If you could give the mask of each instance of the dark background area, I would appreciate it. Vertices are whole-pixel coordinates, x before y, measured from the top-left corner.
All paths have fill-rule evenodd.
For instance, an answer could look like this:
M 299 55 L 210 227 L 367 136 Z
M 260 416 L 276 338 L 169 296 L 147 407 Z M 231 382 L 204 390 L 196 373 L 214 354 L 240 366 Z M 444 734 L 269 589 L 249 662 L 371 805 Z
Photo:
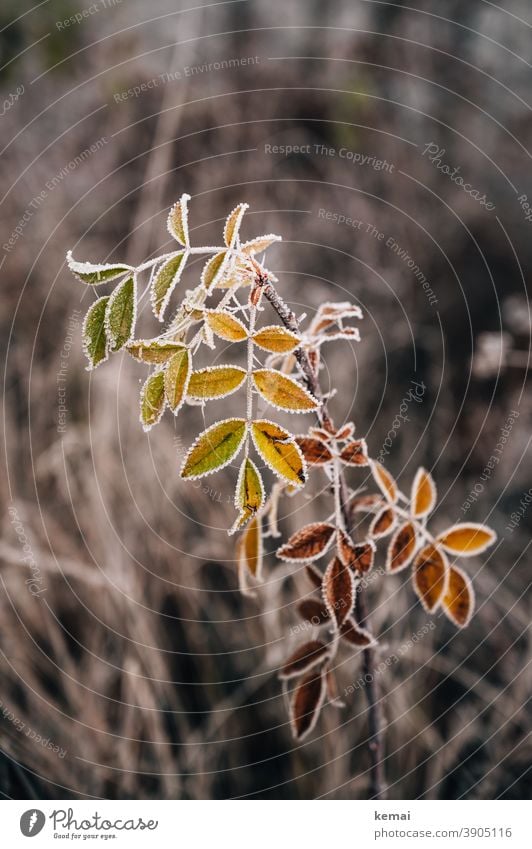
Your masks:
M 529 540 L 532 512 L 527 502 L 514 529 L 508 524 L 531 486 L 529 442 L 532 413 L 527 381 L 530 323 L 527 283 L 532 261 L 532 226 L 518 197 L 532 198 L 531 10 L 526 0 L 512 0 L 504 9 L 483 0 L 397 3 L 379 2 L 224 2 L 189 11 L 167 0 L 78 3 L 54 0 L 35 5 L 3 0 L 0 11 L 2 301 L 0 343 L 5 370 L 3 388 L 0 569 L 0 790 L 10 798 L 365 798 L 368 788 L 365 695 L 356 690 L 342 711 L 327 710 L 311 738 L 294 746 L 276 670 L 285 655 L 297 601 L 309 588 L 270 556 L 256 600 L 238 594 L 233 550 L 224 530 L 232 521 L 231 473 L 215 476 L 210 494 L 179 481 L 177 456 L 195 437 L 198 411 L 168 417 L 146 437 L 137 419 L 142 365 L 117 357 L 90 376 L 84 369 L 79 318 L 91 299 L 64 266 L 68 247 L 81 259 L 140 261 L 168 249 L 166 211 L 183 191 L 190 193 L 192 238 L 196 244 L 218 242 L 224 217 L 239 200 L 251 203 L 243 236 L 279 232 L 284 241 L 267 253 L 285 298 L 300 312 L 311 313 L 323 301 L 351 298 L 365 310 L 359 345 L 327 348 L 325 377 L 339 390 L 332 403 L 338 420 L 353 417 L 376 457 L 414 380 L 426 385 L 421 403 L 409 405 L 409 419 L 396 431 L 386 463 L 407 491 L 419 463 L 431 468 L 440 488 L 436 528 L 467 518 L 494 526 L 499 542 L 483 557 L 465 563 L 477 593 L 477 611 L 469 629 L 458 633 L 440 613 L 427 617 L 403 575 L 374 582 L 369 593 L 373 625 L 385 659 L 432 619 L 436 626 L 379 677 L 386 720 L 386 769 L 391 798 L 526 798 L 530 795 Z M 489 211 L 438 169 L 424 152 L 429 143 L 442 150 L 441 160 L 495 206 Z M 281 521 L 284 536 L 324 506 L 301 498 Z M 65 431 L 58 430 L 58 374 L 68 344 Z M 518 412 L 493 473 L 484 471 L 512 411 Z M 338 669 L 345 688 L 361 675 L 357 654 Z M 320 209 L 360 220 L 360 229 L 326 220 Z M 388 162 L 382 170 L 347 159 L 348 152 Z M 306 153 L 268 153 L 269 145 L 310 145 Z M 40 595 L 29 592 L 29 556 L 38 567 Z M 419 268 L 434 296 L 431 300 L 405 255 Z M 140 318 L 148 336 L 155 329 L 146 310 Z M 66 753 L 62 756 L 34 739 L 37 734 Z

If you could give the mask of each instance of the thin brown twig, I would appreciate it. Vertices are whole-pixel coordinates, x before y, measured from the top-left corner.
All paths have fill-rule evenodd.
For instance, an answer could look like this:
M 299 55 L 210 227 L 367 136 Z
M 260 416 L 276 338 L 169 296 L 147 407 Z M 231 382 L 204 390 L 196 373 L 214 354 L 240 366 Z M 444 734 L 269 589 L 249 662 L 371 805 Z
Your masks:
M 376 652 L 374 647 L 367 647 L 363 652 L 364 679 L 367 683 L 365 688 L 368 705 L 368 744 L 370 756 L 370 797 L 384 799 L 385 795 L 383 726 L 382 722 L 378 688 L 375 672 L 376 662 Z M 321 402 L 316 414 L 320 425 L 334 433 L 334 424 L 321 391 L 318 377 L 312 366 L 307 353 L 303 347 L 299 347 L 294 353 L 299 365 L 308 390 Z M 258 271 L 256 283 L 287 329 L 296 334 L 300 333 L 299 323 L 294 313 L 283 300 L 267 277 Z M 349 508 L 349 491 L 342 471 L 338 469 L 341 507 L 347 533 L 351 535 L 353 528 L 352 514 Z M 362 627 L 369 628 L 369 618 L 366 598 L 362 586 L 358 584 L 355 603 L 358 624 Z

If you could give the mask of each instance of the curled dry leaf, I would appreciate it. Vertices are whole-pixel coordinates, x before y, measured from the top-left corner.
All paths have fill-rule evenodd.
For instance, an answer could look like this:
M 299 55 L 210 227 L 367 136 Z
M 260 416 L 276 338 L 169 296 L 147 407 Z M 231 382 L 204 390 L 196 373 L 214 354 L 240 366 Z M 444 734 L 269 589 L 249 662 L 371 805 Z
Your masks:
M 155 275 L 153 281 L 151 288 L 150 299 L 154 314 L 159 320 L 163 319 L 171 296 L 176 286 L 180 279 L 186 264 L 186 255 L 183 250 L 171 258 L 162 265 Z
M 336 432 L 336 437 L 335 437 L 338 441 L 342 441 L 346 440 L 352 436 L 354 432 L 355 428 L 353 422 L 348 422 Z
M 190 195 L 184 193 L 170 210 L 167 221 L 167 228 L 169 233 L 184 246 L 188 246 L 189 242 L 188 221 L 188 202 L 190 199 Z
M 412 522 L 407 522 L 399 527 L 392 538 L 388 550 L 386 565 L 386 571 L 393 573 L 398 572 L 407 567 L 411 562 L 415 552 L 417 543 L 416 529 Z
M 123 263 L 117 264 L 95 264 L 87 262 L 79 262 L 74 259 L 70 250 L 66 255 L 68 267 L 79 280 L 88 285 L 100 285 L 117 279 L 123 275 L 134 270 L 132 267 Z
M 385 497 L 389 502 L 393 504 L 397 501 L 398 495 L 398 490 L 396 482 L 383 465 L 376 461 L 371 461 L 371 467 L 374 478 Z
M 200 434 L 190 448 L 185 457 L 180 473 L 182 478 L 195 479 L 210 474 L 228 465 L 238 453 L 241 448 L 245 438 L 247 430 L 246 420 L 241 418 L 234 418 L 215 423 Z
M 325 571 L 322 590 L 325 603 L 330 616 L 339 628 L 349 616 L 353 607 L 355 595 L 355 587 L 353 574 L 351 570 L 343 564 L 339 558 L 335 557 Z
M 186 395 L 192 368 L 192 361 L 188 349 L 183 348 L 171 357 L 164 372 L 164 380 L 165 394 L 168 406 L 175 415 L 184 403 Z
M 250 205 L 246 203 L 239 203 L 232 211 L 227 218 L 224 228 L 224 241 L 227 247 L 232 248 L 235 244 L 239 231 L 243 216 Z
M 184 346 L 178 343 L 170 342 L 160 339 L 152 339 L 150 340 L 135 340 L 127 345 L 127 351 L 133 358 L 140 362 L 158 365 L 166 363 L 175 354 L 179 351 L 183 350 Z
M 413 569 L 413 582 L 415 591 L 425 609 L 432 613 L 437 609 L 446 591 L 448 583 L 449 564 L 443 551 L 432 544 L 427 544 L 416 556 Z
M 221 338 L 227 341 L 236 342 L 245 340 L 247 337 L 247 329 L 240 319 L 227 312 L 214 310 L 205 312 L 205 320 L 207 324 L 214 333 Z
M 421 518 L 428 515 L 435 508 L 437 493 L 435 483 L 430 473 L 422 467 L 417 471 L 413 482 L 411 496 L 411 507 L 412 515 L 416 518 Z
M 278 325 L 272 325 L 261 328 L 254 333 L 252 338 L 255 344 L 262 349 L 272 353 L 289 353 L 296 349 L 300 344 L 300 339 L 298 335 Z
M 357 624 L 353 617 L 349 617 L 343 624 L 340 629 L 340 636 L 349 643 L 360 648 L 366 648 L 377 643 L 369 631 Z
M 329 448 L 322 440 L 315 437 L 307 436 L 295 436 L 296 442 L 300 448 L 307 463 L 311 466 L 321 466 L 325 465 L 333 460 L 333 456 Z
M 335 526 L 326 522 L 319 522 L 317 523 L 312 523 L 304 527 L 291 536 L 286 543 L 277 550 L 277 555 L 280 559 L 291 562 L 296 562 L 300 560 L 312 561 L 317 559 L 323 555 L 329 547 L 333 538 L 335 531 Z
M 302 412 L 308 412 L 316 409 L 320 405 L 313 395 L 294 379 L 272 369 L 259 369 L 253 372 L 253 381 L 256 388 L 263 398 L 278 409 L 293 413 Z
M 371 540 L 356 544 L 351 540 L 343 530 L 339 529 L 338 533 L 337 544 L 338 555 L 344 564 L 350 568 L 358 575 L 363 575 L 368 573 L 373 566 L 375 554 L 375 544 Z
M 236 366 L 221 365 L 209 367 L 196 371 L 191 374 L 188 386 L 188 395 L 192 398 L 198 400 L 207 400 L 226 397 L 239 389 L 246 377 L 247 372 L 243 368 Z
M 379 539 L 389 534 L 393 529 L 396 522 L 396 515 L 393 509 L 389 507 L 386 507 L 378 512 L 372 521 L 369 530 L 369 534 L 376 539 Z
M 351 511 L 357 513 L 361 512 L 368 513 L 372 513 L 381 510 L 385 505 L 385 503 L 381 496 L 373 494 L 368 495 L 356 496 L 350 501 L 350 507 Z
M 291 705 L 291 722 L 293 734 L 296 740 L 300 741 L 310 734 L 316 723 L 325 698 L 326 691 L 325 674 L 313 671 L 306 676 L 296 689 Z
M 320 626 L 327 623 L 330 619 L 329 614 L 323 603 L 315 599 L 310 598 L 301 601 L 298 606 L 298 611 L 303 619 L 316 626 Z
M 442 606 L 444 611 L 447 616 L 457 627 L 464 628 L 469 624 L 474 608 L 474 591 L 470 580 L 463 570 L 456 566 L 450 567 L 448 585 L 442 601 Z
M 246 570 L 255 578 L 259 580 L 261 576 L 263 555 L 262 528 L 260 515 L 255 514 L 238 540 L 237 545 L 237 556 L 240 573 Z M 245 586 L 245 581 L 241 574 L 241 585 Z
M 448 551 L 453 554 L 458 554 L 466 557 L 473 556 L 482 552 L 496 541 L 496 536 L 495 532 L 485 525 L 473 523 L 465 523 L 456 525 L 439 535 L 438 542 Z
M 262 253 L 271 245 L 277 241 L 281 240 L 280 236 L 272 234 L 268 234 L 263 236 L 257 237 L 242 244 L 241 243 L 240 249 L 242 253 L 248 256 L 252 256 L 258 253 Z
M 310 581 L 313 585 L 315 589 L 321 589 L 323 580 L 323 575 L 312 563 L 308 563 L 305 567 L 305 571 Z
M 323 428 L 313 427 L 309 427 L 309 435 L 322 441 L 326 442 L 330 441 L 332 434 Z
M 328 657 L 329 651 L 328 647 L 321 640 L 311 640 L 300 646 L 289 658 L 284 665 L 279 675 L 280 678 L 287 679 L 303 674 L 315 666 L 321 663 Z
M 326 686 L 326 694 L 330 704 L 338 708 L 342 708 L 346 706 L 339 694 L 336 678 L 332 670 L 330 669 L 325 670 Z
M 340 458 L 344 464 L 351 466 L 369 466 L 369 460 L 366 442 L 364 439 L 349 442 L 342 450 L 340 454 Z
M 89 371 L 97 367 L 101 363 L 107 360 L 108 356 L 108 341 L 105 326 L 105 318 L 109 297 L 105 296 L 99 298 L 92 304 L 87 313 L 84 320 L 82 330 L 82 341 L 84 352 L 89 362 L 87 369 Z
M 283 428 L 275 423 L 268 420 L 255 420 L 251 426 L 251 435 L 256 449 L 268 467 L 278 476 L 299 488 L 305 483 L 307 478 L 305 461 L 301 452 L 293 437 Z
M 163 414 L 166 403 L 164 387 L 164 371 L 157 371 L 150 375 L 145 382 L 141 390 L 140 401 L 140 419 L 145 431 L 148 431 L 151 427 L 159 422 Z

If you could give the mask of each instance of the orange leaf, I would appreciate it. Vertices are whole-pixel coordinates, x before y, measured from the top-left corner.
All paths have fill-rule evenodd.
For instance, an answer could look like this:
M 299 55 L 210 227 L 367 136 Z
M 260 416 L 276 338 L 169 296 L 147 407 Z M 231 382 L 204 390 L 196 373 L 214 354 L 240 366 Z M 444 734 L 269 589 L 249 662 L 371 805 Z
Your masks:
M 437 496 L 435 483 L 431 475 L 428 471 L 421 467 L 417 471 L 413 482 L 411 496 L 411 505 L 412 515 L 417 518 L 427 516 L 434 508 Z
M 354 466 L 369 466 L 369 461 L 367 447 L 366 443 L 364 439 L 349 442 L 343 449 L 340 454 L 340 458 L 345 465 Z
M 277 556 L 283 560 L 290 561 L 306 560 L 309 561 L 315 560 L 322 556 L 328 548 L 332 540 L 335 530 L 335 526 L 328 523 L 323 522 L 309 524 L 291 536 L 288 541 L 277 550 Z
M 238 540 L 237 547 L 238 558 L 240 567 L 246 567 L 255 578 L 259 579 L 261 572 L 263 555 L 262 534 L 261 521 L 260 516 L 255 515 L 249 523 L 246 529 Z
M 321 673 L 313 671 L 304 679 L 296 690 L 291 705 L 291 721 L 294 738 L 299 741 L 305 738 L 315 727 L 326 693 L 325 676 Z
M 398 490 L 394 479 L 384 467 L 377 461 L 371 461 L 371 467 L 373 475 L 379 487 L 389 502 L 394 503 L 397 501 L 398 495 Z
M 329 652 L 328 648 L 321 640 L 312 640 L 301 645 L 290 657 L 284 665 L 279 675 L 280 678 L 287 679 L 291 678 L 306 672 L 310 669 L 323 661 Z
M 276 408 L 289 412 L 307 412 L 317 409 L 319 404 L 312 394 L 293 378 L 287 376 L 278 371 L 271 369 L 259 369 L 254 371 L 252 377 L 256 388 L 261 395 Z
M 413 573 L 414 588 L 424 608 L 431 613 L 436 610 L 447 588 L 449 567 L 447 559 L 443 551 L 430 543 L 422 549 L 415 558 Z
M 300 338 L 294 333 L 278 325 L 270 325 L 262 328 L 255 332 L 252 338 L 254 343 L 264 350 L 274 353 L 289 353 L 295 350 L 300 344 Z
M 340 628 L 340 633 L 341 637 L 351 644 L 361 648 L 365 648 L 376 643 L 370 632 L 358 625 L 352 617 L 349 617 Z
M 415 528 L 412 522 L 407 522 L 400 527 L 394 535 L 389 546 L 386 566 L 386 570 L 393 573 L 400 571 L 409 565 L 414 555 L 417 541 Z
M 236 342 L 241 341 L 247 338 L 247 330 L 241 320 L 229 313 L 222 311 L 206 311 L 205 318 L 206 323 L 215 334 L 226 341 Z
M 354 603 L 355 591 L 354 579 L 352 571 L 342 563 L 339 558 L 335 557 L 326 569 L 323 580 L 323 595 L 328 611 L 339 629 L 344 621 L 349 617 Z
M 495 532 L 485 525 L 472 523 L 465 523 L 456 525 L 439 535 L 438 540 L 445 549 L 453 554 L 459 554 L 466 557 L 473 556 L 482 552 L 495 542 L 496 538 Z
M 472 615 L 474 607 L 474 591 L 469 578 L 460 568 L 453 566 L 450 569 L 448 587 L 443 599 L 442 606 L 444 611 L 450 620 L 458 627 L 463 628 L 468 625 Z
M 324 465 L 333 460 L 333 455 L 325 443 L 315 437 L 297 436 L 294 438 L 301 450 L 305 459 L 309 465 L 315 465 L 319 466 Z
M 396 516 L 392 508 L 386 507 L 377 514 L 370 525 L 369 534 L 376 539 L 381 538 L 389 534 L 394 528 L 396 521 Z

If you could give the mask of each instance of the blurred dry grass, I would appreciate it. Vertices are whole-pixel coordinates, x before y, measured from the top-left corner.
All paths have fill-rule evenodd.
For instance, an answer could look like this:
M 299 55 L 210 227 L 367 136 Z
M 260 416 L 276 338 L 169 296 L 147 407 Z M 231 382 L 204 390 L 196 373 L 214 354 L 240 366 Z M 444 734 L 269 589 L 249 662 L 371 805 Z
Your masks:
M 443 524 L 462 518 L 461 505 L 480 477 L 512 408 L 520 411 L 500 463 L 467 516 L 494 524 L 502 540 L 485 563 L 471 562 L 479 610 L 467 632 L 459 635 L 443 620 L 378 679 L 386 698 L 388 780 L 391 798 L 524 798 L 530 793 L 528 588 L 530 511 L 511 535 L 504 526 L 530 483 L 527 458 L 532 410 L 524 370 L 509 367 L 486 379 L 470 376 L 471 349 L 479 332 L 506 330 L 516 349 L 528 351 L 530 328 L 524 280 L 532 263 L 531 240 L 509 181 L 532 197 L 532 176 L 524 145 L 531 132 L 528 69 L 507 51 L 524 52 L 522 26 L 480 2 L 447 4 L 446 14 L 461 26 L 380 4 L 308 4 L 293 0 L 262 7 L 231 3 L 182 15 L 164 1 L 127 3 L 59 33 L 54 23 L 77 11 L 68 0 L 54 0 L 0 32 L 4 98 L 22 81 L 26 92 L 2 117 L 4 151 L 0 160 L 4 241 L 49 180 L 100 137 L 109 140 L 47 195 L 2 265 L 2 354 L 6 364 L 3 428 L 7 472 L 1 478 L 0 700 L 18 721 L 68 752 L 62 758 L 1 719 L 0 788 L 10 797 L 358 798 L 368 791 L 364 692 L 357 690 L 344 711 L 327 710 L 313 740 L 294 748 L 275 671 L 284 655 L 297 599 L 309 591 L 303 579 L 270 560 L 257 601 L 240 598 L 232 551 L 223 530 L 231 521 L 231 473 L 216 476 L 211 494 L 178 481 L 176 453 L 195 435 L 198 411 L 162 423 L 147 439 L 136 420 L 141 365 L 115 360 L 90 377 L 85 371 L 78 330 L 68 358 L 66 434 L 57 431 L 57 374 L 71 314 L 89 305 L 63 265 L 67 246 L 83 259 L 125 258 L 132 263 L 166 247 L 165 211 L 183 190 L 192 194 L 194 239 L 206 243 L 217 238 L 224 214 L 239 200 L 251 202 L 250 232 L 281 232 L 285 241 L 271 253 L 288 299 L 303 312 L 348 293 L 364 307 L 363 339 L 350 356 L 330 348 L 327 370 L 337 388 L 337 418 L 352 417 L 378 454 L 412 379 L 426 383 L 423 403 L 411 406 L 387 462 L 400 479 L 410 481 L 419 462 L 434 468 L 442 501 L 436 521 Z M 428 622 L 404 578 L 371 584 L 372 625 L 387 658 Z M 402 260 L 375 237 L 319 218 L 320 208 L 356 217 L 395 238 L 424 272 L 439 300 L 436 311 Z M 501 225 L 439 173 L 420 152 L 432 140 L 495 204 Z M 187 65 L 258 55 L 259 64 L 185 77 L 115 104 L 113 94 Z M 267 156 L 264 144 L 321 144 L 371 154 L 395 164 L 392 173 L 352 165 L 337 155 Z M 15 508 L 46 590 L 37 598 L 28 591 L 28 570 L 9 508 Z M 296 502 L 297 514 L 282 520 L 284 534 L 324 503 L 320 497 Z M 339 676 L 346 688 L 360 676 L 359 658 L 343 658 Z M 1 4 L 0 25 L 5 26 L 21 11 L 14 0 Z M 47 33 L 47 37 L 9 64 L 4 64 Z

